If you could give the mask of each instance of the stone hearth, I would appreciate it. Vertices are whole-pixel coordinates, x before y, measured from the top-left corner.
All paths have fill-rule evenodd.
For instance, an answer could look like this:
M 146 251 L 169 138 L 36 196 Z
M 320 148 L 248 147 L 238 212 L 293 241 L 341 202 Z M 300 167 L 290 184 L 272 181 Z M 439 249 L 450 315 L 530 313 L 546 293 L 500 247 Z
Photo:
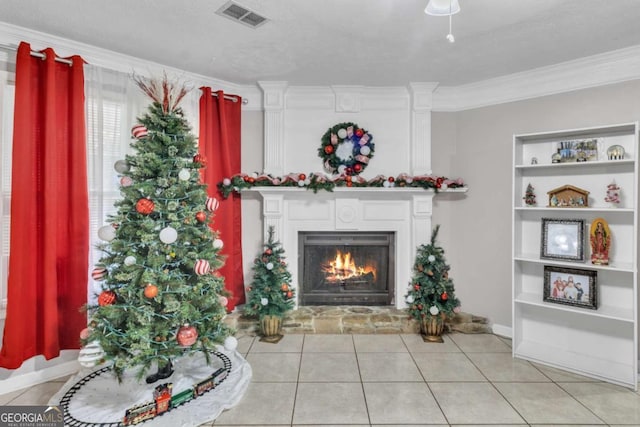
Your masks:
M 405 310 L 388 307 L 339 306 L 303 306 L 288 313 L 283 323 L 283 333 L 334 334 L 348 333 L 361 334 L 419 333 L 419 325 L 415 320 L 409 319 Z M 466 313 L 459 313 L 453 318 L 447 321 L 445 330 L 449 332 L 453 331 L 467 333 L 493 333 L 488 319 Z M 226 322 L 240 333 L 254 335 L 258 334 L 258 324 L 256 319 L 243 316 L 239 313 L 232 313 L 226 317 Z

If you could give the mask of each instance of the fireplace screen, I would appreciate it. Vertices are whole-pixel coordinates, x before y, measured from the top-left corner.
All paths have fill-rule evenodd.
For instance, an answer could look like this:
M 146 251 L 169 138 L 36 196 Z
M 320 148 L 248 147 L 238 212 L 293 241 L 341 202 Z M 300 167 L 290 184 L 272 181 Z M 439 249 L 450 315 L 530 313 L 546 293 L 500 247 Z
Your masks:
M 300 304 L 305 305 L 386 305 L 393 304 L 394 248 L 394 234 L 385 232 L 332 232 L 328 233 L 314 232 L 301 232 L 299 236 L 300 262 L 299 274 L 302 279 L 300 290 Z

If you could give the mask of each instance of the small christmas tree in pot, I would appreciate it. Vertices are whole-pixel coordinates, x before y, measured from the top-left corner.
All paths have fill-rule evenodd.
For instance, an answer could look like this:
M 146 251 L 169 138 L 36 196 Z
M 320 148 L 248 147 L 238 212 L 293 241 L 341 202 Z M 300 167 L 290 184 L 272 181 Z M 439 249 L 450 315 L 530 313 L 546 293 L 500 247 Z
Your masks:
M 274 230 L 272 226 L 268 228 L 268 242 L 264 245 L 265 250 L 255 258 L 253 268 L 254 278 L 249 288 L 249 294 L 247 303 L 244 309 L 245 314 L 251 316 L 257 316 L 259 319 L 262 337 L 261 341 L 275 343 L 279 342 L 282 337 L 281 331 L 283 318 L 287 311 L 293 309 L 295 293 L 291 286 L 291 275 L 284 260 L 284 250 L 279 242 L 274 240 Z
M 406 297 L 409 315 L 414 318 L 420 323 L 421 331 L 424 341 L 429 342 L 443 342 L 441 335 L 443 331 L 445 319 L 460 311 L 460 302 L 455 296 L 453 283 L 448 274 L 450 268 L 444 257 L 444 249 L 435 243 L 439 229 L 437 225 L 432 232 L 430 244 L 424 244 L 418 247 L 412 281 Z

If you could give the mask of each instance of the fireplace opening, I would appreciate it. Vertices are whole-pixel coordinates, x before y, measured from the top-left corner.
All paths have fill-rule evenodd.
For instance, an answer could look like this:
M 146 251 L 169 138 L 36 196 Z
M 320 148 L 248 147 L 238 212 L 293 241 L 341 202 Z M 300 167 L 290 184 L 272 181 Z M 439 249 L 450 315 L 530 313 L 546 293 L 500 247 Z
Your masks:
M 394 288 L 393 284 L 394 270 L 395 236 L 393 232 L 299 232 L 299 269 L 301 280 L 299 296 L 301 305 L 394 305 Z

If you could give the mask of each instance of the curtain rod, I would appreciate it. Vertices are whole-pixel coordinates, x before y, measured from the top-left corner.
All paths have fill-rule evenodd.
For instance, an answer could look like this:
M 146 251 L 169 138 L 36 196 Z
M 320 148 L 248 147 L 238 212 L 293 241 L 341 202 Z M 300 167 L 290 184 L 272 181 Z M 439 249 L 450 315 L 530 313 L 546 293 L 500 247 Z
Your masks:
M 238 102 L 238 98 L 234 96 L 224 94 L 224 99 L 230 100 L 234 102 Z M 246 104 L 248 103 L 248 99 L 243 99 L 242 102 L 242 104 Z M 218 95 L 216 92 L 212 92 L 212 96 L 218 97 Z
M 46 59 L 46 54 L 43 53 L 38 51 L 31 50 L 30 52 L 31 56 L 37 57 L 42 59 Z M 55 59 L 56 62 L 64 63 L 70 66 L 74 63 L 71 60 L 63 58 L 56 56 Z M 0 48 L 7 49 L 5 50 L 17 51 L 18 47 L 10 45 L 0 44 Z

